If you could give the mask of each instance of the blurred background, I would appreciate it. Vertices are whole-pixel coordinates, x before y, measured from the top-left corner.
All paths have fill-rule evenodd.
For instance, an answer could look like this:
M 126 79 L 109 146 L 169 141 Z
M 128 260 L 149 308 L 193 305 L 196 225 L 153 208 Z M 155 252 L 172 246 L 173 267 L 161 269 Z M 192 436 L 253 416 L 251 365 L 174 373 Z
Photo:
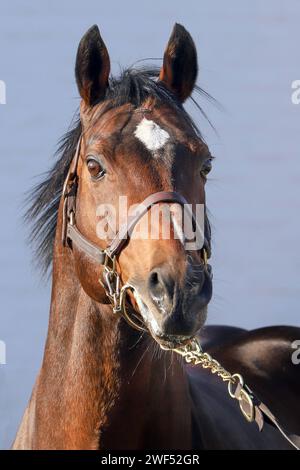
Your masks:
M 108 48 L 114 73 L 140 59 L 162 56 L 174 22 L 181 22 L 192 34 L 198 50 L 200 69 L 198 84 L 223 104 L 224 112 L 200 97 L 200 103 L 217 129 L 218 135 L 213 131 L 192 104 L 187 104 L 215 156 L 214 168 L 207 186 L 207 198 L 213 229 L 214 296 L 209 309 L 209 322 L 254 328 L 272 324 L 299 324 L 300 222 L 300 105 L 291 104 L 292 82 L 300 78 L 299 41 L 300 2 L 296 0 L 254 0 L 250 2 L 211 0 L 144 2 L 137 1 L 101 2 L 96 0 L 52 2 L 2 0 L 0 8 L 0 79 L 6 83 L 6 105 L 0 105 L 1 208 L 0 255 L 0 286 L 1 292 L 0 339 L 6 343 L 6 365 L 0 365 L 0 448 L 6 448 L 10 446 L 29 397 L 42 357 L 47 328 L 51 281 L 42 281 L 40 273 L 33 268 L 30 249 L 26 243 L 27 229 L 22 222 L 22 203 L 25 193 L 51 165 L 58 138 L 66 131 L 79 103 L 74 77 L 74 63 L 77 46 L 82 35 L 92 24 L 97 23 Z

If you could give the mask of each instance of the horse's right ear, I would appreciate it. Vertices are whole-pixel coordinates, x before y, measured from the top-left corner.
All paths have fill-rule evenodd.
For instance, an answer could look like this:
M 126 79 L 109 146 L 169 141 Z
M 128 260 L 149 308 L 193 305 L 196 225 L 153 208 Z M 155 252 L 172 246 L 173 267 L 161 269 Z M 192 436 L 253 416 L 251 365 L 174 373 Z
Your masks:
M 110 61 L 107 49 L 96 24 L 88 30 L 79 43 L 76 60 L 75 71 L 76 80 L 79 92 L 82 98 L 87 106 L 92 106 L 101 100 L 104 96 L 108 85 L 108 81 L 110 70 Z
M 160 72 L 160 80 L 168 89 L 174 93 L 181 102 L 184 102 L 192 93 L 196 80 L 198 71 L 197 56 L 196 48 L 192 38 L 186 29 L 181 25 L 176 23 L 174 27 L 165 51 L 163 61 L 163 65 Z

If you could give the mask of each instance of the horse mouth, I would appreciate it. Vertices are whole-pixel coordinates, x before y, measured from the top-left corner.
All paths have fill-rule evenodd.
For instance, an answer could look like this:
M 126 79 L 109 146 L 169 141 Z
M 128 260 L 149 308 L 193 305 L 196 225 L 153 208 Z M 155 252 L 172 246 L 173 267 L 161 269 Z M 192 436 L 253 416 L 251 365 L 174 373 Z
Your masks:
M 161 330 L 152 312 L 141 298 L 136 289 L 134 289 L 133 294 L 139 310 L 140 315 L 142 318 L 144 323 L 152 337 L 159 345 L 163 349 L 170 350 L 178 348 L 186 345 L 192 339 L 193 335 L 185 335 L 175 334 L 177 335 L 166 334 Z
M 184 346 L 190 342 L 192 338 L 192 336 L 173 335 L 169 335 L 155 336 L 151 332 L 152 336 L 162 349 L 167 350 L 173 350 Z

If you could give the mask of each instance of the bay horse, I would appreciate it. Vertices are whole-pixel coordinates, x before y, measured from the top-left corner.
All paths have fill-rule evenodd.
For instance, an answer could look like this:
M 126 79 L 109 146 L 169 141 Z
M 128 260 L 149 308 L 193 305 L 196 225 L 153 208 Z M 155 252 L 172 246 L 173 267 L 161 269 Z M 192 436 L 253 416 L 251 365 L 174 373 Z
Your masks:
M 81 100 L 79 121 L 63 140 L 58 161 L 46 179 L 35 190 L 28 218 L 35 221 L 32 238 L 38 241 L 37 255 L 46 269 L 52 261 L 52 290 L 49 326 L 43 361 L 30 399 L 13 445 L 13 449 L 182 449 L 288 449 L 292 448 L 275 429 L 267 425 L 262 433 L 245 421 L 236 404 L 225 394 L 223 385 L 217 378 L 198 368 L 188 366 L 172 351 L 162 351 L 160 345 L 171 348 L 182 344 L 199 332 L 205 349 L 212 352 L 227 368 L 242 372 L 252 388 L 273 407 L 273 411 L 290 430 L 299 431 L 299 375 L 291 360 L 291 342 L 300 337 L 300 328 L 272 327 L 249 332 L 229 327 L 203 327 L 212 293 L 212 272 L 207 263 L 210 247 L 210 235 L 208 219 L 205 226 L 205 248 L 187 252 L 180 238 L 130 239 L 120 247 L 115 245 L 116 261 L 114 273 L 124 286 L 130 284 L 132 291 L 127 292 L 127 301 L 136 318 L 142 318 L 150 334 L 135 329 L 118 314 L 107 294 L 107 285 L 99 281 L 108 268 L 102 258 L 107 242 L 96 234 L 97 208 L 104 200 L 117 207 L 118 196 L 127 196 L 130 205 L 148 200 L 145 213 L 135 220 L 136 228 L 148 214 L 149 207 L 153 204 L 187 201 L 191 204 L 205 204 L 205 183 L 213 161 L 210 151 L 183 105 L 194 89 L 198 70 L 196 49 L 192 38 L 182 25 L 176 24 L 167 45 L 160 70 L 133 67 L 124 71 L 119 78 L 110 77 L 110 58 L 98 28 L 94 25 L 81 39 L 77 53 L 75 75 Z

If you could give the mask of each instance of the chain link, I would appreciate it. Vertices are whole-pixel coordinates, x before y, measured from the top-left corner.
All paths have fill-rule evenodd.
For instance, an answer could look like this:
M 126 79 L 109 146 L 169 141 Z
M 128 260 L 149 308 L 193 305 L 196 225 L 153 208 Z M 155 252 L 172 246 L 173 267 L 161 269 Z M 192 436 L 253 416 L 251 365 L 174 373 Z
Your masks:
M 201 365 L 205 369 L 210 369 L 211 373 L 215 374 L 221 378 L 225 382 L 229 382 L 233 385 L 236 384 L 236 378 L 222 366 L 221 366 L 219 362 L 211 357 L 208 353 L 204 353 L 197 339 L 194 338 L 189 344 L 183 347 L 175 349 L 174 351 L 184 357 L 185 361 L 190 364 L 197 365 Z
M 228 392 L 231 398 L 236 399 L 239 403 L 240 408 L 242 413 L 247 420 L 247 421 L 251 422 L 255 420 L 255 413 L 254 398 L 249 388 L 245 386 L 243 378 L 240 374 L 232 374 L 228 371 L 215 359 L 207 353 L 202 351 L 202 349 L 198 339 L 194 338 L 187 345 L 174 349 L 175 352 L 182 356 L 187 363 L 195 366 L 199 365 L 203 368 L 208 370 L 222 379 L 222 381 L 228 384 Z

